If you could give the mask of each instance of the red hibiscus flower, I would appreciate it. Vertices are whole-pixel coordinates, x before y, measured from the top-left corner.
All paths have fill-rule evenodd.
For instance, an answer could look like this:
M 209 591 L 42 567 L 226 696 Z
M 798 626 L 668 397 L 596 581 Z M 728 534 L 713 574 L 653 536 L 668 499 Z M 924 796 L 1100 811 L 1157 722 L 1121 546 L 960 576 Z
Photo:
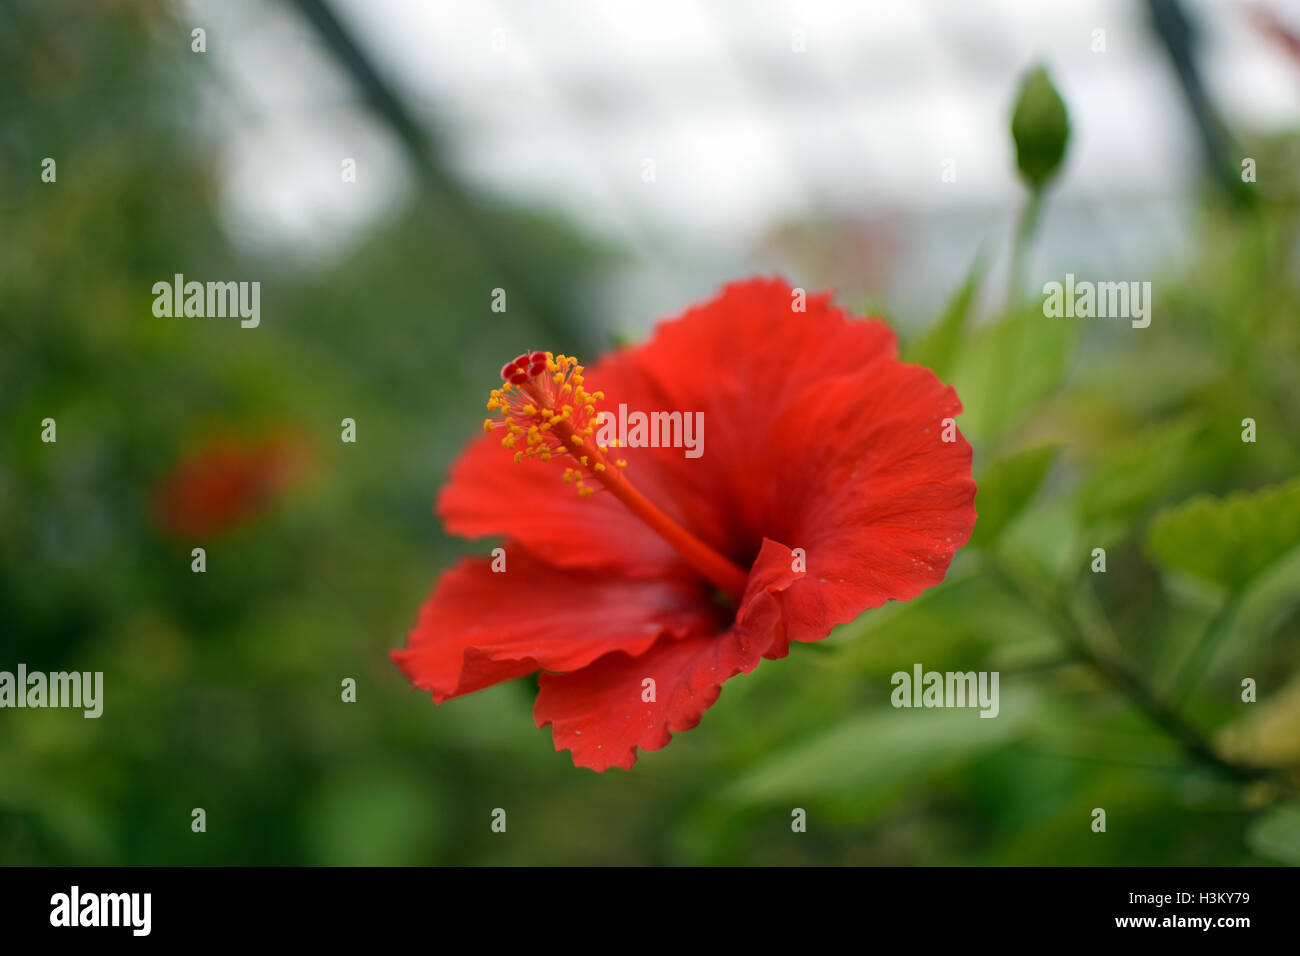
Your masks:
M 283 431 L 265 437 L 225 436 L 207 440 L 182 460 L 154 490 L 153 505 L 155 516 L 162 529 L 172 537 L 188 541 L 225 532 L 252 520 L 265 511 L 291 483 L 304 473 L 311 459 L 310 447 L 304 437 Z
M 959 398 L 928 369 L 898 361 L 894 333 L 881 321 L 853 319 L 832 305 L 829 295 L 809 296 L 801 312 L 792 288 L 774 279 L 728 285 L 718 298 L 658 327 L 649 343 L 613 353 L 587 371 L 572 358 L 533 351 L 508 364 L 487 405 L 496 415 L 457 461 L 437 505 L 448 531 L 465 536 L 504 535 L 505 561 L 468 557 L 444 574 L 421 609 L 416 625 L 393 659 L 410 680 L 440 702 L 541 670 L 533 717 L 580 766 L 631 768 L 640 750 L 662 749 L 673 733 L 695 727 L 727 679 L 787 654 L 791 642 L 822 640 L 832 628 L 890 600 L 908 600 L 943 579 L 955 551 L 969 538 L 975 519 L 970 445 L 944 420 L 960 412 Z M 605 418 L 617 408 L 702 414 L 708 440 L 698 458 L 679 447 L 613 447 Z

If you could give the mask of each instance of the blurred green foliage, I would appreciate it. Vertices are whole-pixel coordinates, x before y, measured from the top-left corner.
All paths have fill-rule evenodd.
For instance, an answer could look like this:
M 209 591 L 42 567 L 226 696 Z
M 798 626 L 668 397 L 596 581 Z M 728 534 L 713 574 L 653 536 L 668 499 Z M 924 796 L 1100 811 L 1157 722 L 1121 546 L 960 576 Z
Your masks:
M 195 84 L 208 82 L 164 8 L 114 4 L 79 20 L 24 2 L 0 14 L 0 215 L 0 442 L 0 668 L 104 670 L 104 717 L 57 710 L 0 712 L 0 862 L 84 864 L 695 863 L 1230 864 L 1300 861 L 1300 734 L 1300 608 L 1296 476 L 1300 471 L 1300 336 L 1294 174 L 1287 141 L 1259 144 L 1261 207 L 1245 219 L 1207 205 L 1195 263 L 1154 278 L 1155 320 L 1144 331 L 1106 320 L 1047 320 L 1034 301 L 978 318 L 979 265 L 944 315 L 904 350 L 955 384 L 966 408 L 960 425 L 975 446 L 981 522 L 943 584 L 906 605 L 891 604 L 728 685 L 701 725 L 626 773 L 578 771 L 531 722 L 532 682 L 509 684 L 436 708 L 388 663 L 437 573 L 470 544 L 443 539 L 429 506 L 450 462 L 479 419 L 484 394 L 502 360 L 539 340 L 527 311 L 489 312 L 492 265 L 428 199 L 368 236 L 332 269 L 314 272 L 240 257 L 218 228 L 212 147 L 192 122 Z M 205 434 L 295 427 L 321 451 L 311 479 L 250 524 L 206 543 L 169 541 L 150 519 L 150 489 Z M 153 318 L 151 284 L 174 275 L 262 280 L 262 325 Z M 891 709 L 889 675 L 919 662 L 932 669 L 1001 671 L 1002 714 Z M 561 225 L 523 211 L 497 210 L 528 259 L 556 285 L 577 290 L 600 256 Z M 1094 652 L 1123 664 L 1242 774 L 1193 754 L 1073 644 L 1082 636 Z M 190 547 L 207 546 L 208 573 L 190 573 Z M 42 157 L 58 157 L 58 183 L 39 181 Z M 337 441 L 343 417 L 358 421 L 357 445 Z M 493 808 L 508 809 L 508 836 L 489 831 Z M 58 444 L 39 441 L 43 418 L 58 420 Z M 191 808 L 206 808 L 208 833 L 190 832 Z M 1258 704 L 1241 702 L 1241 678 L 1258 682 Z M 1090 831 L 1092 808 L 1107 809 L 1108 833 Z M 791 833 L 793 808 L 808 810 L 808 833 Z M 340 702 L 343 678 L 358 681 L 357 703 Z M 1094 548 L 1107 549 L 1106 573 L 1091 572 Z M 1257 421 L 1257 442 L 1241 441 L 1245 417 Z

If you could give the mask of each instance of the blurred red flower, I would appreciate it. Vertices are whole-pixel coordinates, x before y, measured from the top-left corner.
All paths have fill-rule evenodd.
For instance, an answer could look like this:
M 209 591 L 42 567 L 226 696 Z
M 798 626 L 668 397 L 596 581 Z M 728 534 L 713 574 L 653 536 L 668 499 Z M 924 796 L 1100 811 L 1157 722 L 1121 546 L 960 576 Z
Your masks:
M 793 308 L 800 294 L 776 279 L 731 284 L 714 300 L 660 326 L 649 343 L 610 354 L 588 373 L 570 357 L 528 352 L 503 368 L 504 386 L 492 393 L 487 431 L 457 461 L 437 505 L 448 531 L 465 536 L 505 535 L 505 574 L 488 558 L 465 558 L 440 578 L 394 662 L 438 703 L 541 670 L 534 716 L 539 727 L 552 726 L 556 749 L 571 749 L 575 764 L 599 770 L 632 767 L 638 751 L 663 748 L 673 733 L 695 727 L 729 678 L 788 653 L 790 642 L 822 640 L 833 627 L 889 600 L 907 600 L 942 580 L 955 551 L 969 538 L 975 519 L 970 447 L 947 419 L 960 412 L 959 398 L 928 369 L 898 361 L 894 333 L 881 321 L 852 319 L 831 304 L 829 295 L 807 296 L 805 312 Z M 600 441 L 598 404 L 636 409 L 700 411 L 707 426 L 707 453 L 692 459 L 673 447 L 612 448 Z
M 287 430 L 282 430 L 266 437 L 222 436 L 207 440 L 180 461 L 169 475 L 158 484 L 153 493 L 154 514 L 161 528 L 170 536 L 188 541 L 221 533 L 242 525 L 264 513 L 286 488 L 305 473 L 311 460 L 310 447 L 304 435 Z

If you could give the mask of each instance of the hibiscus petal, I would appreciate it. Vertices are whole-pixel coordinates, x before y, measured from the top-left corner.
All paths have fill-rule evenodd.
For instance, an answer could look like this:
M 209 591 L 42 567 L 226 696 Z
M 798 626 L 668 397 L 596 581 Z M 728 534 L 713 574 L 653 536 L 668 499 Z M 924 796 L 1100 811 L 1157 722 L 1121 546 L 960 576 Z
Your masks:
M 431 692 L 436 703 L 540 670 L 576 670 L 615 650 L 638 656 L 660 639 L 677 640 L 693 634 L 715 632 L 722 624 L 719 610 L 697 582 L 683 578 L 643 580 L 553 568 L 508 543 L 506 572 L 492 572 L 490 559 L 466 558 L 444 574 L 422 607 L 405 649 L 392 651 L 392 659 L 415 685 Z
M 753 560 L 765 535 L 770 536 L 770 509 L 758 510 L 754 506 L 791 463 L 772 453 L 776 423 L 812 383 L 841 374 L 878 375 L 881 370 L 898 366 L 894 333 L 881 321 L 856 319 L 832 304 L 830 294 L 805 295 L 802 311 L 795 311 L 796 291 L 779 279 L 756 279 L 726 286 L 717 298 L 657 327 L 655 334 L 644 346 L 611 354 L 592 367 L 587 380 L 630 410 L 701 412 L 705 428 L 702 456 L 688 459 L 680 448 L 634 448 L 621 452 L 629 462 L 628 475 L 652 500 L 694 534 L 745 567 Z M 801 423 L 793 435 L 810 443 L 838 438 L 811 421 Z
M 753 670 L 774 641 L 785 642 L 781 611 L 776 597 L 799 577 L 791 568 L 790 550 L 774 542 L 765 542 L 756 574 L 752 575 L 734 625 L 724 632 L 676 639 L 662 638 L 640 657 L 614 652 L 571 674 L 542 674 L 533 714 L 538 727 L 552 726 L 556 750 L 570 749 L 575 764 L 603 772 L 611 767 L 630 769 L 637 760 L 637 750 L 654 751 L 667 745 L 673 733 L 693 729 L 720 694 L 721 685 L 732 676 Z M 652 686 L 654 700 L 646 700 Z
M 976 519 L 970 445 L 952 425 L 951 441 L 944 441 L 944 418 L 954 418 L 962 409 L 955 393 L 924 367 L 891 363 L 871 373 L 842 376 L 819 383 L 789 405 L 774 427 L 772 458 L 787 462 L 756 507 L 773 536 L 805 551 L 807 574 L 781 597 L 791 640 L 820 640 L 835 626 L 889 600 L 907 601 L 944 578 L 955 551 L 968 540 Z M 805 437 L 809 420 L 836 439 L 828 442 Z
M 455 464 L 436 506 L 448 533 L 469 537 L 508 535 L 554 566 L 576 568 L 610 568 L 640 577 L 678 573 L 687 567 L 673 548 L 609 494 L 601 492 L 584 499 L 562 477 L 565 468 L 575 464 L 570 458 L 557 457 L 548 462 L 533 460 L 515 463 L 496 435 L 486 434 L 471 442 Z

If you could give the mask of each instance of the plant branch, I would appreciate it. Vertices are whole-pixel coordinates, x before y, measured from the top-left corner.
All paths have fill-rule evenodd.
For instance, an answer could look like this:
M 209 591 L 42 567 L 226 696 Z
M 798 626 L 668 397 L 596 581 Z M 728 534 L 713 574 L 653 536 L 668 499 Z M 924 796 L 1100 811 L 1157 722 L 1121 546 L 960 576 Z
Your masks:
M 1199 729 L 1184 719 L 1174 708 L 1158 697 L 1124 659 L 1100 649 L 1090 640 L 1066 600 L 1059 594 L 1042 592 L 1025 584 L 1001 559 L 989 554 L 988 566 L 1009 590 L 1033 606 L 1038 613 L 1053 622 L 1071 654 L 1095 668 L 1157 726 L 1176 741 L 1187 754 L 1218 773 L 1244 782 L 1270 776 L 1269 770 L 1235 764 L 1218 754 Z

